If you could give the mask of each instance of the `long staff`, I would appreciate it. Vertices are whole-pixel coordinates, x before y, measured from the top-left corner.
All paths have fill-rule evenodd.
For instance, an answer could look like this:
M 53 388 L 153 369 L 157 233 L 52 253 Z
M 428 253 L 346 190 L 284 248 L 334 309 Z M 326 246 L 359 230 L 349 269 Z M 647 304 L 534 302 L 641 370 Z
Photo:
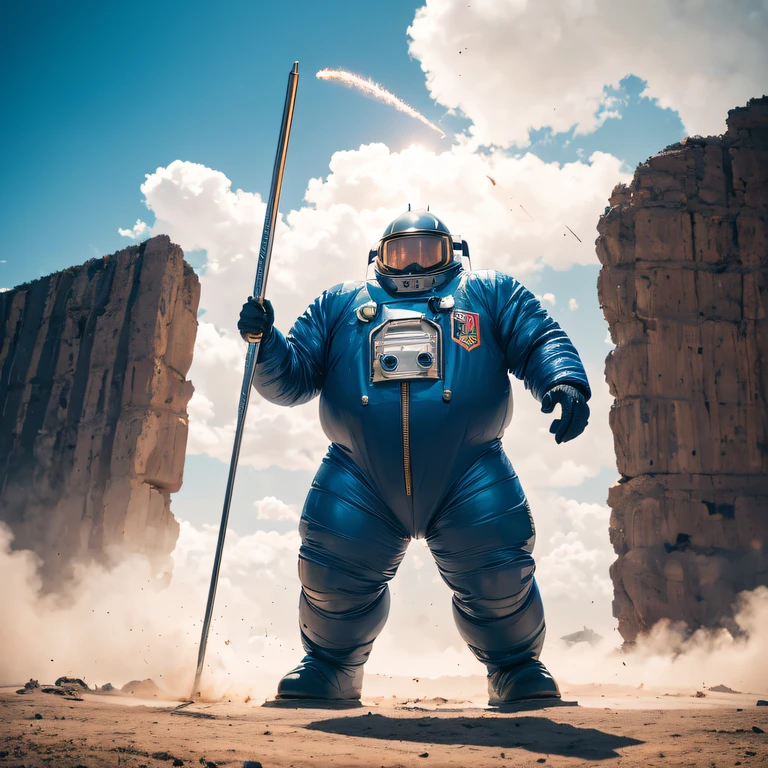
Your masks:
M 228 477 L 219 532 L 199 650 L 196 672 L 191 699 L 200 695 L 199 686 L 204 664 L 220 569 L 239 455 L 261 339 L 249 341 L 239 404 L 237 424 Z M 295 62 L 289 78 L 278 145 L 265 217 L 253 294 L 259 301 L 263 302 L 270 263 L 281 190 L 298 83 L 298 62 Z

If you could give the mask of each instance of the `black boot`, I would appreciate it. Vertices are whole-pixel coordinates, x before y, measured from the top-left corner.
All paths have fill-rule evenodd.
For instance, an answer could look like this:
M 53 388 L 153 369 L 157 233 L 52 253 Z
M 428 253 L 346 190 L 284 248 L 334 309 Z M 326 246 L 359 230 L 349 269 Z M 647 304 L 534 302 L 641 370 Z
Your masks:
M 544 665 L 539 660 L 531 660 L 513 667 L 500 668 L 488 675 L 489 705 L 497 705 L 533 699 L 561 699 L 558 685 Z
M 317 699 L 330 700 L 360 700 L 363 676 L 363 667 L 340 667 L 321 660 L 308 654 L 297 666 L 283 677 L 278 685 L 277 698 Z

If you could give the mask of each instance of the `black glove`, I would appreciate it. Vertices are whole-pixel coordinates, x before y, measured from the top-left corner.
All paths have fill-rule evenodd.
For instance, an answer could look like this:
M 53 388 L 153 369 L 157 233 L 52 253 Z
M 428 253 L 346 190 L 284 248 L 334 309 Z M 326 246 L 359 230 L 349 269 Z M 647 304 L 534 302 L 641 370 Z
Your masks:
M 237 326 L 243 339 L 248 342 L 256 342 L 260 336 L 262 342 L 266 340 L 272 329 L 274 322 L 274 312 L 271 302 L 265 299 L 262 306 L 254 297 L 249 297 L 247 301 L 243 306 Z
M 541 410 L 545 413 L 552 413 L 557 404 L 561 404 L 561 418 L 553 420 L 549 432 L 555 435 L 555 439 L 558 444 L 569 441 L 581 434 L 587 425 L 590 412 L 585 396 L 574 386 L 567 384 L 555 385 L 543 396 L 541 403 Z

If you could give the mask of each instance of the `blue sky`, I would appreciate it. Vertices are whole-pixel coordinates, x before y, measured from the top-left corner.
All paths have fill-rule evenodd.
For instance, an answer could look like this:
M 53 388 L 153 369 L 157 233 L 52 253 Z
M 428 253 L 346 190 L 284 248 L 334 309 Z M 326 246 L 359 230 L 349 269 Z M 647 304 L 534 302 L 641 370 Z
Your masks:
M 431 100 L 419 63 L 408 55 L 406 31 L 420 3 L 404 0 L 381 3 L 296 1 L 287 15 L 281 4 L 237 1 L 219 5 L 193 0 L 182 3 L 39 2 L 15 4 L 0 28 L 0 62 L 6 75 L 0 84 L 5 117 L 0 126 L 6 181 L 2 188 L 3 236 L 0 246 L 0 286 L 8 287 L 125 246 L 116 229 L 148 215 L 138 190 L 146 174 L 180 157 L 223 171 L 237 188 L 266 191 L 287 74 L 294 60 L 300 60 L 300 91 L 281 208 L 299 207 L 308 178 L 324 175 L 332 152 L 380 140 L 396 151 L 414 140 L 438 150 L 442 139 L 408 117 L 344 87 L 315 79 L 317 69 L 340 66 L 373 78 L 434 121 L 456 132 L 468 124 Z M 531 149 L 548 162 L 575 160 L 579 149 L 610 151 L 631 166 L 685 134 L 677 114 L 638 97 L 640 80 L 628 77 L 621 92 L 623 120 L 610 120 L 595 133 L 581 137 L 537 131 Z
M 79 1 L 70 3 L 38 2 L 16 4 L 0 30 L 0 55 L 6 76 L 0 86 L 6 116 L 0 125 L 0 138 L 6 151 L 2 206 L 4 224 L 0 250 L 0 287 L 9 287 L 130 244 L 116 231 L 140 218 L 153 223 L 138 188 L 147 175 L 179 158 L 225 172 L 235 188 L 267 194 L 287 76 L 294 60 L 300 61 L 301 80 L 281 209 L 300 208 L 308 179 L 326 175 L 332 153 L 380 141 L 396 152 L 415 141 L 434 152 L 446 149 L 446 141 L 403 114 L 337 84 L 316 80 L 317 69 L 342 67 L 372 78 L 452 133 L 467 129 L 470 120 L 450 114 L 430 97 L 420 63 L 409 55 L 406 31 L 420 3 L 404 0 L 381 3 L 295 1 L 289 8 L 277 3 L 132 2 L 123 4 Z M 644 81 L 626 71 L 619 87 L 608 90 L 622 119 L 610 118 L 593 133 L 577 136 L 573 130 L 555 133 L 545 127 L 532 133 L 530 151 L 547 162 L 574 162 L 598 150 L 618 156 L 627 170 L 685 134 L 679 114 L 640 96 Z M 570 318 L 569 330 L 583 355 L 600 362 L 607 352 L 604 323 L 596 300 L 595 285 L 599 264 L 559 271 L 547 267 L 529 281 L 536 292 L 576 298 L 581 309 L 578 319 Z M 257 469 L 242 467 L 235 506 L 239 511 L 238 529 L 245 532 L 259 526 L 248 512 L 252 499 L 274 494 L 291 505 L 300 503 L 312 476 L 308 470 Z M 227 467 L 212 457 L 189 456 L 185 484 L 173 504 L 195 523 L 217 521 Z M 570 492 L 573 499 L 602 503 L 612 479 L 605 471 Z M 568 312 L 562 303 L 552 310 L 556 316 Z M 205 254 L 189 254 L 194 263 L 201 264 Z M 291 524 L 270 522 L 266 527 L 288 528 Z
M 413 138 L 411 119 L 336 85 L 316 81 L 314 72 L 325 67 L 344 67 L 376 77 L 404 99 L 437 120 L 444 110 L 431 104 L 418 63 L 408 57 L 405 30 L 413 17 L 414 3 L 294 2 L 288 14 L 281 4 L 243 1 L 217 4 L 197 0 L 181 3 L 32 2 L 15 4 L 0 29 L 0 60 L 6 76 L 0 85 L 5 114 L 0 133 L 6 154 L 2 206 L 5 223 L 0 258 L 8 260 L 0 273 L 0 285 L 8 286 L 125 246 L 116 229 L 146 214 L 139 190 L 145 174 L 180 157 L 224 171 L 236 187 L 259 191 L 268 187 L 287 76 L 294 60 L 300 60 L 300 94 L 284 191 L 284 206 L 299 206 L 308 177 L 323 175 L 333 151 L 381 139 L 394 147 Z M 441 139 L 424 128 L 418 138 L 437 146 Z

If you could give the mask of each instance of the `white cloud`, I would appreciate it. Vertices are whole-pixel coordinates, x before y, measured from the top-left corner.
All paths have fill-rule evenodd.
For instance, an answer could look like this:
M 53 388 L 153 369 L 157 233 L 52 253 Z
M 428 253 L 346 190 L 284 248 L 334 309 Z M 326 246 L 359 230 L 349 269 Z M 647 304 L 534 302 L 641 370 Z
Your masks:
M 590 420 L 585 432 L 574 440 L 558 445 L 549 431 L 551 422 L 561 414 L 558 407 L 553 414 L 542 414 L 540 405 L 518 381 L 513 381 L 514 411 L 512 421 L 503 438 L 503 444 L 526 490 L 574 487 L 605 469 L 615 469 L 616 463 L 612 434 L 609 427 L 608 414 L 613 401 L 600 366 L 586 362 L 585 366 L 593 393 L 590 402 Z
M 575 311 L 579 308 L 579 304 L 575 298 L 570 298 L 568 304 L 569 310 L 573 312 L 574 311 Z
M 150 229 L 148 225 L 140 219 L 138 219 L 132 229 L 128 229 L 118 228 L 118 234 L 131 239 L 136 240 L 144 236 L 148 236 L 149 230 Z
M 613 590 L 608 568 L 616 557 L 608 537 L 609 508 L 604 504 L 580 503 L 545 487 L 536 488 L 522 476 L 523 486 L 529 501 L 536 529 L 536 541 L 533 554 L 536 561 L 536 576 L 545 605 L 550 637 L 554 640 L 586 624 L 604 636 L 614 634 L 615 621 L 612 616 L 610 600 Z
M 293 521 L 298 522 L 299 518 L 299 514 L 295 506 L 287 504 L 273 496 L 268 496 L 261 499 L 254 501 L 253 504 L 257 511 L 257 519 L 261 520 L 282 521 Z
M 615 556 L 605 548 L 588 549 L 578 534 L 572 532 L 567 535 L 560 533 L 555 537 L 554 546 L 548 555 L 538 558 L 537 569 L 544 596 L 550 600 L 558 598 L 570 601 L 576 600 L 583 604 L 585 598 L 598 599 L 603 607 L 613 594 L 613 586 L 608 574 L 608 569 Z
M 460 109 L 473 123 L 471 133 L 482 144 L 527 146 L 529 130 L 550 126 L 556 132 L 568 130 L 575 124 L 579 133 L 591 132 L 617 110 L 613 99 L 605 99 L 604 86 L 617 86 L 622 78 L 632 73 L 647 81 L 646 96 L 657 99 L 660 106 L 678 110 L 688 133 L 722 134 L 728 110 L 766 92 L 768 85 L 768 8 L 758 0 L 730 3 L 719 0 L 649 0 L 640 4 L 610 0 L 567 0 L 549 3 L 520 0 L 427 0 L 409 29 L 411 55 L 421 62 L 432 97 L 449 109 Z
M 556 303 L 556 298 L 554 294 L 550 293 L 546 293 L 541 296 L 541 302 L 548 303 L 553 307 Z
M 187 409 L 190 419 L 197 423 L 204 423 L 213 418 L 214 416 L 213 402 L 196 389 L 188 404 Z
M 259 250 L 265 207 L 259 195 L 232 189 L 229 179 L 222 173 L 196 163 L 176 161 L 165 168 L 161 167 L 147 177 L 141 187 L 147 206 L 155 213 L 156 221 L 152 229 L 153 233 L 162 232 L 186 250 L 206 250 L 208 254 L 208 267 L 209 271 L 226 270 L 232 261 L 255 259 Z M 253 284 L 254 269 L 252 264 L 240 272 L 249 278 L 243 285 Z M 242 284 L 238 283 L 238 288 L 242 291 Z
M 195 385 L 195 393 L 189 404 L 189 427 L 188 452 L 208 454 L 228 464 L 230 459 L 236 424 L 246 348 L 239 336 L 235 338 L 228 330 L 220 330 L 211 323 L 200 320 L 193 364 L 189 377 Z M 285 408 L 266 401 L 253 389 L 250 395 L 251 401 L 242 443 L 240 462 L 261 469 L 276 465 L 292 469 L 315 470 L 329 443 L 318 426 L 317 401 L 294 408 Z
M 547 264 L 557 268 L 596 262 L 592 245 L 562 238 L 562 221 L 575 222 L 584 232 L 593 230 L 615 182 L 628 180 L 616 158 L 602 153 L 592 154 L 591 163 L 547 164 L 530 154 L 515 158 L 499 153 L 484 156 L 459 145 L 439 154 L 415 145 L 401 152 L 392 152 L 380 143 L 333 154 L 328 177 L 309 181 L 306 197 L 308 204 L 278 221 L 268 293 L 275 307 L 277 325 L 284 332 L 315 297 L 332 284 L 364 276 L 368 250 L 389 221 L 410 203 L 428 205 L 469 242 L 475 268 L 490 267 L 523 277 Z M 239 310 L 253 282 L 265 207 L 259 195 L 233 189 L 224 174 L 195 163 L 178 161 L 149 175 L 141 190 L 156 218 L 152 234 L 166 233 L 186 250 L 206 250 L 208 265 L 201 278 L 204 315 L 200 320 L 191 374 L 196 391 L 190 405 L 189 451 L 229 461 L 241 386 L 245 346 L 235 328 Z M 328 446 L 317 419 L 317 401 L 290 409 L 266 403 L 254 391 L 240 461 L 261 469 L 274 465 L 314 470 Z M 577 468 L 561 481 L 565 485 L 594 471 Z M 513 204 L 523 198 L 531 219 Z

